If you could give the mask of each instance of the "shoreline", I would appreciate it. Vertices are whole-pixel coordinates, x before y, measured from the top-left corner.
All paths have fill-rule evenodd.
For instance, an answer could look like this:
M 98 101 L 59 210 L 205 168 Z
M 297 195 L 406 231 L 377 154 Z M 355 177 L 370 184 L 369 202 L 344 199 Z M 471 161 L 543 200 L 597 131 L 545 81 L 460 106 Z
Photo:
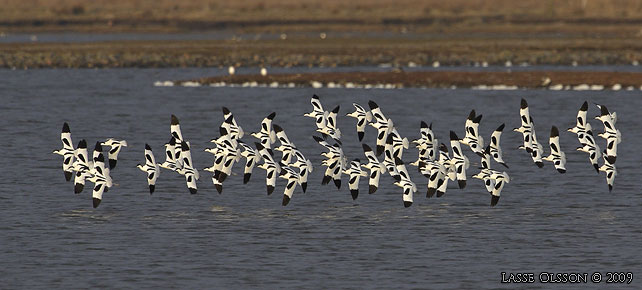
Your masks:
M 556 90 L 599 90 L 642 89 L 642 73 L 626 72 L 592 72 L 570 71 L 531 71 L 509 72 L 478 72 L 456 71 L 435 71 L 407 72 L 399 71 L 397 72 L 349 72 L 274 74 L 263 76 L 255 74 L 247 75 L 231 75 L 164 82 L 156 82 L 156 86 L 247 86 L 280 87 L 375 88 L 447 88 L 500 89 L 513 89 L 538 88 Z

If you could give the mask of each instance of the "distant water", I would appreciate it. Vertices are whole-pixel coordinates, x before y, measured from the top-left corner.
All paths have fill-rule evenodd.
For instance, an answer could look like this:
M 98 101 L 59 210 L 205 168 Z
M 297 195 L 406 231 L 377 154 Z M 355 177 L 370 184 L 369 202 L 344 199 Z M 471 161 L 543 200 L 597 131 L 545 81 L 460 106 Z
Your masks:
M 184 79 L 213 74 L 215 70 L 143 69 L 119 69 L 111 70 L 0 70 L 0 85 L 4 157 L 0 158 L 3 182 L 0 199 L 0 288 L 236 288 L 417 288 L 454 289 L 515 288 L 500 282 L 500 272 L 559 272 L 632 271 L 634 288 L 642 277 L 640 175 L 642 133 L 638 111 L 642 104 L 639 92 L 585 92 L 532 90 L 496 91 L 403 89 L 399 90 L 214 88 L 153 87 L 155 80 Z M 328 110 L 340 103 L 339 124 L 347 157 L 364 159 L 354 128 L 354 120 L 342 115 L 352 111 L 352 101 L 366 106 L 369 98 L 377 102 L 385 114 L 393 119 L 401 134 L 411 139 L 417 138 L 420 120 L 432 122 L 438 138 L 445 141 L 451 128 L 463 136 L 464 121 L 471 108 L 484 115 L 480 129 L 486 137 L 501 123 L 507 123 L 502 142 L 511 177 L 496 208 L 489 208 L 490 199 L 480 181 L 471 179 L 479 158 L 465 149 L 471 161 L 468 186 L 462 191 L 451 186 L 442 198 L 425 199 L 426 179 L 410 168 L 411 174 L 420 189 L 411 208 L 403 208 L 401 191 L 388 176 L 382 177 L 380 190 L 371 196 L 363 190 L 356 202 L 351 200 L 346 177 L 340 192 L 331 185 L 321 186 L 320 146 L 313 142 L 314 120 L 300 116 L 311 109 L 308 98 L 316 92 Z M 159 161 L 169 134 L 170 113 L 180 117 L 183 134 L 192 143 L 194 164 L 201 169 L 212 164 L 212 156 L 203 151 L 223 120 L 220 106 L 228 106 L 247 133 L 257 130 L 262 117 L 276 110 L 275 124 L 281 125 L 293 141 L 316 165 L 306 194 L 297 189 L 289 206 L 280 206 L 284 183 L 281 179 L 274 194 L 266 197 L 263 171 L 256 169 L 249 184 L 242 185 L 242 168 L 237 165 L 221 196 L 215 190 L 207 172 L 202 171 L 198 195 L 189 195 L 182 177 L 166 171 L 160 175 L 155 194 L 149 196 L 144 174 L 134 167 L 143 161 L 144 143 L 150 143 Z M 519 97 L 528 99 L 541 143 L 546 143 L 551 124 L 564 129 L 574 124 L 575 115 L 583 100 L 605 104 L 618 114 L 624 142 L 620 143 L 615 189 L 609 194 L 603 174 L 597 176 L 584 154 L 572 150 L 579 145 L 573 134 L 562 132 L 561 146 L 568 154 L 567 174 L 561 175 L 549 164 L 538 170 L 525 152 L 516 150 L 521 137 L 509 129 L 519 126 Z M 128 141 L 112 174 L 116 186 L 109 191 L 98 209 L 92 209 L 90 190 L 74 196 L 72 184 L 64 181 L 60 157 L 50 152 L 60 147 L 59 134 L 63 121 L 70 123 L 74 144 L 84 137 L 90 144 L 114 136 Z M 409 149 L 403 157 L 408 163 L 416 159 L 417 150 Z M 375 132 L 369 127 L 364 142 L 374 145 Z M 591 105 L 589 115 L 595 116 L 599 111 Z M 594 129 L 602 131 L 598 121 L 592 121 Z M 536 284 L 528 286 L 544 288 L 552 285 Z

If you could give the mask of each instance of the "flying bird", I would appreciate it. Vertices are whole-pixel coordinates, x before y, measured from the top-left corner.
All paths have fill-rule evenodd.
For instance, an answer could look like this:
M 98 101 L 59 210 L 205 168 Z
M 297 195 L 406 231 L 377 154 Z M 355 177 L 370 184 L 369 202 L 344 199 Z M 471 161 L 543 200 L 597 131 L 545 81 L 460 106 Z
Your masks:
M 151 147 L 147 144 L 145 144 L 145 153 L 144 151 L 145 159 L 145 165 L 137 164 L 137 168 L 146 173 L 147 175 L 147 181 L 150 193 L 152 195 L 155 189 L 155 184 L 158 177 L 160 173 L 160 166 L 155 162 L 155 158 L 152 151 Z
M 357 121 L 356 125 L 356 129 L 359 141 L 361 142 L 365 134 L 365 128 L 368 122 L 372 121 L 372 115 L 370 111 L 366 111 L 362 106 L 356 103 L 352 103 L 355 108 L 355 111 L 345 115 L 347 116 L 355 118 Z
M 566 172 L 565 163 L 566 165 L 566 158 L 565 154 L 561 149 L 559 142 L 559 132 L 557 126 L 552 126 L 549 141 L 551 151 L 550 155 L 542 159 L 553 163 L 557 171 L 563 174 Z
M 108 151 L 109 167 L 110 170 L 116 167 L 118 155 L 122 147 L 127 147 L 127 142 L 124 140 L 116 140 L 112 138 L 111 138 L 100 144 L 103 146 L 109 146 L 110 148 L 109 153 Z
M 62 129 L 61 136 L 61 140 L 63 145 L 62 149 L 53 151 L 53 153 L 63 156 L 63 162 L 62 166 L 64 174 L 66 181 L 70 181 L 73 175 L 72 166 L 74 159 L 74 149 L 72 144 L 71 133 L 68 124 L 65 122 Z

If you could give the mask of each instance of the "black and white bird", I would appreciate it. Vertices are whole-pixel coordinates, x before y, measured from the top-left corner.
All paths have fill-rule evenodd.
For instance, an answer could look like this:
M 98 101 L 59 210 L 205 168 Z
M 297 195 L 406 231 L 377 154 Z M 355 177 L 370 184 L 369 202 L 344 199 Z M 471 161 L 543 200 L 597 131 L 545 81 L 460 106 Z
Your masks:
M 440 162 L 426 159 L 425 160 L 416 162 L 420 173 L 430 180 L 427 185 L 427 190 L 426 197 L 430 198 L 436 194 L 434 193 L 438 193 L 438 196 L 442 196 L 445 192 L 439 192 L 438 190 L 447 179 L 447 170 Z
M 324 110 L 319 98 L 317 95 L 313 95 L 313 96 L 310 101 L 313 107 L 313 108 L 312 112 L 306 113 L 305 112 L 304 116 L 313 118 L 315 119 L 315 123 L 317 127 L 317 132 L 318 130 L 322 130 L 326 127 L 327 115 L 328 113 Z
M 85 182 L 87 178 L 91 178 L 92 174 L 93 162 L 89 160 L 88 156 L 88 152 L 86 140 L 83 139 L 79 142 L 77 147 L 74 152 L 75 160 L 73 163 L 72 170 L 75 171 L 74 184 L 74 193 L 78 194 L 82 192 L 84 188 Z
M 102 196 L 105 191 L 107 187 L 107 179 L 104 173 L 105 169 L 104 157 L 102 152 L 99 152 L 97 156 L 93 159 L 93 177 L 86 179 L 94 184 L 93 191 L 92 193 L 93 207 L 96 208 L 98 207 L 102 200 Z
M 274 123 L 273 128 L 276 134 L 277 139 L 280 143 L 280 146 L 274 149 L 277 151 L 282 152 L 281 162 L 287 165 L 291 163 L 292 158 L 294 154 L 293 149 L 295 146 L 289 139 L 287 135 L 283 129 Z
M 384 148 L 384 157 L 382 162 L 390 176 L 398 182 L 401 178 L 398 171 L 397 172 L 397 167 L 395 163 L 394 146 L 394 139 L 392 134 L 388 134 L 386 142 Z
M 462 189 L 466 187 L 466 183 L 467 179 L 466 175 L 466 171 L 469 167 L 469 161 L 467 157 L 462 153 L 460 145 L 460 140 L 454 131 L 450 131 L 450 139 L 452 154 L 451 163 L 454 167 L 456 174 L 456 178 L 458 182 L 459 188 Z
M 241 156 L 245 158 L 246 160 L 244 168 L 244 172 L 243 183 L 245 184 L 249 182 L 252 172 L 252 171 L 255 166 L 261 159 L 260 155 L 256 149 L 249 145 L 243 142 L 239 141 L 238 143 L 243 149 Z
M 508 165 L 504 162 L 502 154 L 502 150 L 500 146 L 500 141 L 503 129 L 504 129 L 505 125 L 506 124 L 501 124 L 492 134 L 490 140 L 489 149 L 489 153 L 497 163 L 501 164 L 507 168 L 508 168 Z
M 217 138 L 209 141 L 216 144 L 216 148 L 209 148 L 205 149 L 206 152 L 214 154 L 215 158 L 213 167 L 205 168 L 204 170 L 213 172 L 212 181 L 219 194 L 222 193 L 223 187 L 223 183 L 230 174 L 231 174 L 233 165 L 237 162 L 240 161 L 241 155 L 237 139 L 233 138 L 229 130 L 229 126 L 221 126 L 219 129 L 221 135 Z M 231 123 L 229 118 L 225 120 L 228 125 Z
M 372 194 L 378 190 L 380 177 L 382 173 L 386 172 L 386 168 L 380 163 L 375 154 L 369 146 L 365 144 L 362 144 L 363 149 L 366 157 L 369 162 L 362 167 L 370 170 L 369 179 L 369 194 Z
M 548 161 L 553 163 L 557 171 L 563 174 L 566 172 L 565 163 L 566 165 L 566 158 L 565 154 L 562 150 L 559 143 L 559 132 L 557 126 L 552 126 L 549 141 L 549 145 L 551 150 L 551 154 L 542 159 L 545 161 Z
M 401 136 L 398 131 L 394 126 L 388 135 L 393 138 L 392 139 L 392 152 L 394 157 L 402 158 L 403 154 L 403 150 L 409 148 L 409 142 L 407 138 Z
M 329 136 L 338 141 L 341 137 L 341 132 L 337 125 L 337 117 L 340 107 L 341 106 L 336 106 L 332 111 L 324 113 L 325 119 L 325 126 L 316 130 L 321 133 L 325 136 L 325 135 Z
M 369 124 L 373 127 L 378 130 L 377 134 L 376 147 L 376 155 L 378 156 L 382 154 L 384 150 L 388 135 L 394 126 L 393 121 L 385 117 L 378 105 L 373 101 L 368 102 L 372 118 L 372 122 Z
M 263 119 L 261 123 L 261 130 L 258 132 L 250 134 L 259 140 L 263 147 L 270 149 L 272 144 L 276 142 L 276 135 L 272 127 L 272 123 L 277 113 L 273 112 Z
M 533 161 L 539 168 L 543 167 L 543 161 L 542 161 L 544 150 L 542 145 L 538 142 L 536 133 L 534 123 L 532 116 L 531 116 L 530 120 L 530 124 L 532 129 L 531 136 L 532 140 L 531 145 L 531 156 Z
M 529 108 L 526 100 L 522 98 L 520 106 L 520 114 L 521 126 L 512 130 L 516 132 L 522 133 L 523 137 L 523 146 L 521 147 L 529 153 L 533 152 L 532 151 L 532 128 L 530 120 L 531 120 L 529 112 Z
M 332 179 L 337 189 L 340 189 L 341 183 L 341 178 L 342 172 L 346 167 L 347 161 L 342 149 L 341 145 L 338 143 L 331 145 L 321 138 L 317 136 L 313 136 L 313 139 L 328 150 L 328 151 L 321 154 L 323 156 L 327 158 L 322 161 L 322 165 L 326 166 L 326 170 L 323 177 L 322 181 L 322 185 L 328 184 Z
M 484 152 L 484 154 L 481 158 L 480 162 L 481 168 L 480 166 L 481 171 L 479 172 L 480 176 L 474 177 L 480 179 L 483 181 L 487 191 L 488 191 L 491 195 L 494 188 L 495 183 L 493 179 L 490 178 L 490 171 L 484 169 L 491 169 L 491 164 L 490 166 L 491 160 L 490 148 L 488 145 Z
M 300 180 L 299 174 L 293 169 L 282 163 L 280 167 L 281 168 L 280 177 L 287 180 L 287 183 L 285 188 L 283 197 L 282 202 L 282 206 L 287 206 L 291 199 L 295 189 Z
M 298 173 L 300 178 L 299 183 L 304 193 L 306 192 L 307 186 L 307 182 L 309 174 L 313 171 L 313 167 L 312 162 L 303 155 L 302 152 L 293 146 L 292 151 L 296 159 L 296 161 L 288 166 L 298 168 Z
M 118 155 L 122 148 L 123 147 L 127 147 L 127 142 L 124 140 L 116 140 L 112 138 L 111 138 L 100 144 L 103 146 L 109 146 L 110 148 L 109 152 L 108 153 L 109 165 L 109 169 L 111 170 L 116 167 Z
M 600 105 L 601 113 L 600 115 L 595 117 L 595 119 L 599 120 L 603 123 L 604 127 L 604 132 L 597 135 L 603 138 L 607 141 L 607 145 L 605 151 L 607 156 L 608 156 L 612 159 L 614 164 L 617 157 L 617 147 L 621 140 L 621 134 L 619 130 L 615 128 L 616 119 L 613 114 L 609 113 L 607 107 L 603 105 Z
M 244 132 L 242 128 L 238 125 L 231 112 L 227 107 L 222 107 L 222 111 L 224 115 L 224 120 L 230 120 L 229 127 L 228 129 L 232 139 L 240 139 L 244 136 Z
M 356 129 L 359 141 L 361 142 L 365 134 L 365 130 L 367 123 L 372 121 L 372 115 L 370 111 L 366 111 L 362 106 L 356 103 L 352 103 L 355 108 L 355 111 L 345 115 L 347 116 L 355 118 L 357 121 L 356 125 Z
M 491 201 L 490 205 L 495 206 L 498 202 L 501 196 L 501 192 L 505 184 L 510 182 L 510 176 L 505 172 L 501 172 L 496 170 L 488 169 L 484 169 L 479 173 L 473 176 L 473 178 L 483 179 L 486 178 L 493 180 L 494 184 L 493 188 L 491 192 Z
M 400 179 L 393 183 L 403 189 L 403 194 L 402 199 L 404 203 L 404 207 L 408 207 L 412 205 L 413 201 L 413 195 L 417 190 L 416 183 L 412 182 L 409 176 L 404 164 L 400 158 L 395 158 L 395 166 L 398 166 L 397 170 L 399 173 Z
M 349 187 L 351 195 L 353 200 L 357 199 L 359 192 L 359 181 L 361 176 L 366 177 L 369 175 L 361 169 L 361 164 L 359 159 L 355 159 L 350 162 L 350 168 L 344 170 L 344 174 L 349 175 Z
M 449 152 L 447 147 L 444 143 L 440 143 L 439 150 L 439 158 L 438 162 L 441 164 L 446 171 L 444 175 L 445 176 L 444 181 L 437 189 L 437 197 L 441 197 L 445 194 L 449 180 L 456 180 L 457 178 L 454 162 L 449 155 Z
M 590 130 L 586 132 L 584 139 L 586 143 L 581 146 L 576 148 L 577 152 L 578 151 L 584 152 L 589 154 L 589 160 L 595 169 L 598 174 L 599 171 L 598 161 L 602 156 L 599 146 L 598 146 L 592 133 Z
M 603 165 L 599 168 L 599 171 L 604 172 L 605 172 L 606 176 L 606 180 L 610 193 L 612 190 L 614 185 L 614 181 L 617 174 L 617 170 L 615 164 L 615 158 L 612 156 L 608 156 L 605 149 L 603 153 L 603 157 L 604 161 Z
M 172 136 L 169 141 L 165 145 L 165 161 L 164 163 L 158 165 L 162 168 L 167 169 L 172 171 L 176 171 L 178 169 L 177 165 L 176 150 L 176 138 Z M 180 149 L 178 152 L 180 153 Z
M 196 182 L 199 178 L 199 174 L 198 170 L 193 167 L 189 143 L 183 140 L 180 145 L 181 147 L 181 153 L 182 167 L 177 170 L 178 173 L 185 176 L 186 183 L 189 190 L 191 194 L 197 194 L 197 186 Z
M 617 114 L 616 112 L 612 112 L 608 114 L 611 116 L 611 120 L 613 123 L 613 124 L 617 123 Z M 597 103 L 594 103 L 598 108 L 601 112 L 602 108 L 602 105 Z
M 276 180 L 279 175 L 281 171 L 280 165 L 274 161 L 273 154 L 271 150 L 264 147 L 259 143 L 255 143 L 255 146 L 261 157 L 264 162 L 257 167 L 266 170 L 266 177 L 267 195 L 272 194 L 275 188 L 276 184 Z
M 576 134 L 580 144 L 585 145 L 586 143 L 586 132 L 592 130 L 591 125 L 588 121 L 587 116 L 588 107 L 588 103 L 586 100 L 582 105 L 578 112 L 576 119 L 576 125 L 573 127 L 567 129 L 567 131 Z
M 96 168 L 95 164 L 94 165 L 91 172 L 91 175 L 94 176 L 98 175 L 99 180 L 101 178 L 105 180 L 104 192 L 107 192 L 112 185 L 113 185 L 112 180 L 110 174 L 109 168 L 104 166 L 104 161 L 103 148 L 101 144 L 101 142 L 96 142 L 94 149 L 92 153 L 92 159 L 94 163 L 99 156 L 103 156 L 103 165 L 101 168 L 101 172 L 96 172 Z
M 418 162 L 424 159 L 428 159 L 434 161 L 438 159 L 438 149 L 439 145 L 438 140 L 432 130 L 432 123 L 429 125 L 423 121 L 421 121 L 420 126 L 420 138 L 412 141 L 412 142 L 419 151 Z
M 181 144 L 183 140 L 183 138 L 178 118 L 174 115 L 172 113 L 171 118 L 170 130 L 171 136 L 175 138 L 177 142 L 177 144 Z
M 475 110 L 471 110 L 467 119 L 465 123 L 465 128 L 466 132 L 464 138 L 460 140 L 460 143 L 469 146 L 472 151 L 481 157 L 483 155 L 484 147 L 484 142 L 483 138 L 479 133 L 479 125 L 483 115 L 476 115 Z
M 68 124 L 65 122 L 62 129 L 61 136 L 62 145 L 63 145 L 62 149 L 54 150 L 53 153 L 63 156 L 63 162 L 62 166 L 64 174 L 66 181 L 70 181 L 73 175 L 72 166 L 74 159 L 74 150 L 72 141 L 71 134 Z
M 160 166 L 156 163 L 155 158 L 152 151 L 152 149 L 146 142 L 145 147 L 145 153 L 144 151 L 145 159 L 145 165 L 137 164 L 137 168 L 146 173 L 147 175 L 147 181 L 150 193 L 152 195 L 155 189 L 155 184 L 158 177 L 160 173 Z

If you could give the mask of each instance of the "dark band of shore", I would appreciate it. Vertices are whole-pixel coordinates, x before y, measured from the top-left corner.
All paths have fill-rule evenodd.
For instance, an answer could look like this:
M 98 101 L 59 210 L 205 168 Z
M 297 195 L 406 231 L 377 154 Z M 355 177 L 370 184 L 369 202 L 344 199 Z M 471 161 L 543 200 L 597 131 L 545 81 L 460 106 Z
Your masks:
M 260 85 L 268 85 L 276 83 L 283 85 L 293 84 L 297 86 L 313 86 L 317 84 L 327 87 L 330 83 L 344 87 L 372 85 L 384 85 L 389 84 L 395 87 L 416 87 L 449 88 L 454 86 L 460 88 L 470 88 L 482 86 L 501 86 L 523 88 L 541 88 L 557 86 L 568 86 L 593 85 L 608 88 L 615 86 L 640 88 L 642 84 L 642 73 L 622 72 L 584 72 L 550 71 L 493 72 L 440 71 L 408 72 L 350 72 L 328 73 L 280 74 L 270 74 L 265 76 L 257 75 L 232 75 L 204 78 L 189 81 L 201 85 L 232 84 L 240 85 L 255 82 Z M 179 85 L 188 81 L 175 81 Z

